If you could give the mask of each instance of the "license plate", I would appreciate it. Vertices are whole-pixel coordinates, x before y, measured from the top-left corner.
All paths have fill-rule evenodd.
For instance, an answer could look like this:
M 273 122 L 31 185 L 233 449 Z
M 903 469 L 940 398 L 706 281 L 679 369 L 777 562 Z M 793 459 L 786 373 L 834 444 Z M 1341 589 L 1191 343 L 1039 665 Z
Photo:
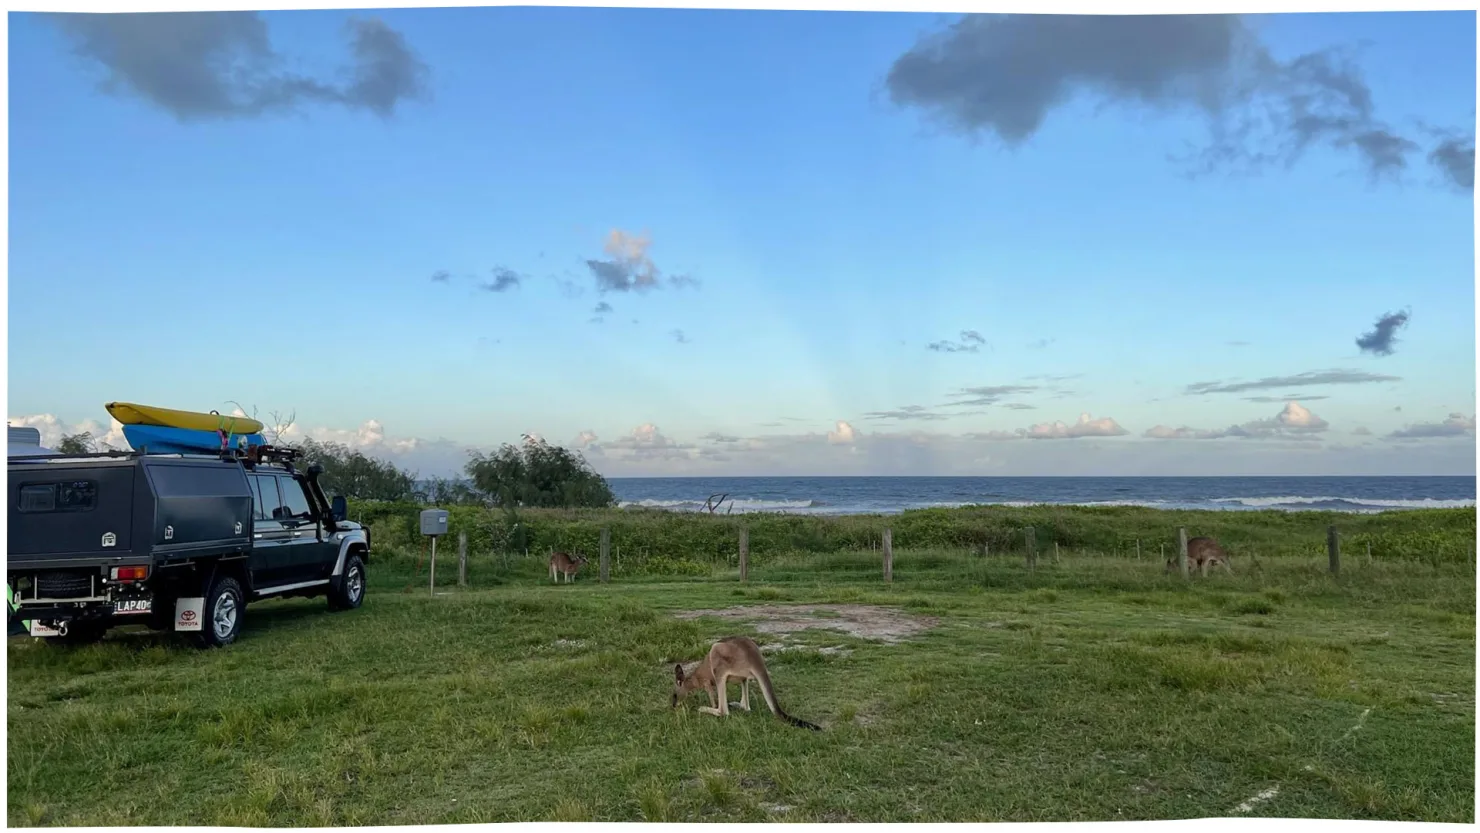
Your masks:
M 113 611 L 114 615 L 146 614 L 152 610 L 151 599 L 145 598 L 141 599 L 132 599 L 120 600 L 115 602 Z
M 43 624 L 39 621 L 31 620 L 29 634 L 34 637 L 58 637 L 61 635 L 59 630 Z

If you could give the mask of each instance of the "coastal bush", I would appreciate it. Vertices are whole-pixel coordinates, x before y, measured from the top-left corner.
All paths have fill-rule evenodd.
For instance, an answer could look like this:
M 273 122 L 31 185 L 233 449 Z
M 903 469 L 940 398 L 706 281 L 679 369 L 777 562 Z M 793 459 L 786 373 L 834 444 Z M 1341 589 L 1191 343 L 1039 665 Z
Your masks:
M 1476 520 L 1474 509 L 1424 509 L 1366 515 L 1329 512 L 1233 511 L 1171 511 L 1136 507 L 1000 506 L 914 510 L 892 515 L 801 515 L 773 513 L 715 515 L 640 508 L 602 509 L 524 509 L 518 515 L 478 506 L 449 506 L 449 536 L 467 533 L 471 553 L 541 553 L 556 549 L 596 556 L 602 527 L 609 528 L 614 558 L 624 572 L 683 574 L 698 567 L 674 567 L 678 563 L 711 566 L 737 563 L 739 528 L 747 526 L 751 555 L 848 553 L 877 549 L 884 528 L 893 530 L 893 546 L 900 550 L 975 550 L 985 543 L 993 554 L 1025 552 L 1025 528 L 1033 527 L 1039 553 L 1050 553 L 1055 543 L 1067 551 L 1134 558 L 1139 540 L 1143 559 L 1176 553 L 1178 527 L 1186 527 L 1189 537 L 1209 534 L 1225 546 L 1237 562 L 1254 557 L 1290 555 L 1324 557 L 1327 525 L 1338 526 L 1346 559 L 1364 557 L 1371 542 L 1373 559 L 1461 563 L 1475 554 Z M 421 548 L 417 517 L 422 506 L 412 502 L 352 501 L 351 517 L 371 527 L 375 544 Z

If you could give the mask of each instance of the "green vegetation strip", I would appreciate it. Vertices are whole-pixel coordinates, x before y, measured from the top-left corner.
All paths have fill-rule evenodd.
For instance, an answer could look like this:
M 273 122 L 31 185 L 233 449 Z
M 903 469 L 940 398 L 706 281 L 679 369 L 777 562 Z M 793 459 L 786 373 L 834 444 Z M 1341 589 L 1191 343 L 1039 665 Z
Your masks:
M 1339 578 L 1326 572 L 1323 516 L 1206 516 L 1079 510 L 958 511 L 894 517 L 895 582 L 883 583 L 878 554 L 858 547 L 808 550 L 797 543 L 866 540 L 881 519 L 748 518 L 753 562 L 745 585 L 721 545 L 737 520 L 636 514 L 520 513 L 532 536 L 530 557 L 470 546 L 469 587 L 455 587 L 455 546 L 439 549 L 439 596 L 430 597 L 415 538 L 394 541 L 397 517 L 378 515 L 370 591 L 361 610 L 329 615 L 320 599 L 252 605 L 241 641 L 230 649 L 200 653 L 173 636 L 119 631 L 102 644 L 69 651 L 21 637 L 9 640 L 8 824 L 325 826 L 527 820 L 903 821 L 1152 819 L 1235 815 L 1474 822 L 1474 513 L 1338 516 L 1347 550 Z M 722 720 L 696 712 L 702 696 L 669 710 L 673 662 L 698 660 L 714 638 L 742 632 L 765 646 L 778 693 L 787 711 L 825 727 L 821 734 L 796 730 L 757 708 Z M 607 524 L 621 547 L 624 571 L 602 586 L 588 567 L 573 586 L 549 584 L 541 548 L 587 535 Z M 1149 555 L 1181 525 L 1228 540 L 1237 572 L 1183 581 Z M 920 626 L 893 643 L 845 632 L 877 608 Z M 927 538 L 1001 529 L 1004 548 L 986 557 Z M 1031 572 L 1006 540 L 1026 520 L 1048 553 Z M 627 549 L 645 543 L 651 558 L 694 565 L 687 576 L 629 568 Z M 459 509 L 469 532 L 506 516 Z M 1369 561 L 1352 536 L 1393 543 Z M 1146 555 L 1106 545 L 1141 536 Z M 685 549 L 660 537 L 713 543 L 713 550 Z M 1258 547 L 1258 568 L 1240 546 Z

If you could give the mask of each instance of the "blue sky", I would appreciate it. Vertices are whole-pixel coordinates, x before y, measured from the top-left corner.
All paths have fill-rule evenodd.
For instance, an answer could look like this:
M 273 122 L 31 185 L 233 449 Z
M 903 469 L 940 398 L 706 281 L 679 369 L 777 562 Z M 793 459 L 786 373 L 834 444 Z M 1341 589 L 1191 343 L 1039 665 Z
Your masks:
M 108 433 L 106 401 L 296 413 L 295 433 L 350 442 L 427 473 L 449 473 L 466 453 L 533 433 L 581 448 L 605 474 L 852 474 L 1473 473 L 1475 468 L 1474 154 L 1476 30 L 1473 12 L 1303 15 L 1163 20 L 1163 29 L 906 14 L 524 8 L 285 12 L 173 20 L 10 15 L 10 422 Z M 1195 176 L 1189 157 L 1254 112 L 1284 114 L 1217 148 L 1219 165 Z M 1362 130 L 1323 132 L 1294 157 L 1302 105 Z M 1356 347 L 1381 315 L 1410 312 L 1386 356 Z M 653 289 L 603 290 L 593 260 L 656 279 Z M 1468 178 L 1429 159 L 1442 146 L 1469 155 Z M 58 331 L 56 309 L 84 310 L 96 326 Z M 1249 81 L 1254 100 L 1207 103 Z M 220 57 L 233 55 L 254 74 L 222 76 Z M 1206 58 L 1231 43 L 1243 58 Z M 1204 389 L 1260 380 L 1242 391 Z

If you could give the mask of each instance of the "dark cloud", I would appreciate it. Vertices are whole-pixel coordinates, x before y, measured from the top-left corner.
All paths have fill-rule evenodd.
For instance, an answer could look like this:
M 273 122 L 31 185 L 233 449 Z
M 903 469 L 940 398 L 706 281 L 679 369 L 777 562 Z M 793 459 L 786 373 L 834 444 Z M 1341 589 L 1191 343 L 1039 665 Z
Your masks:
M 669 335 L 677 342 L 681 344 L 686 344 L 690 343 L 689 339 L 681 329 L 674 329 L 669 332 Z
M 1355 342 L 1361 351 L 1385 356 L 1393 354 L 1393 346 L 1396 340 L 1396 332 L 1406 326 L 1410 316 L 1407 311 L 1395 313 L 1387 313 L 1377 319 L 1373 330 L 1358 337 Z
M 647 235 L 634 235 L 614 228 L 608 235 L 604 248 L 607 259 L 589 259 L 584 262 L 594 278 L 598 293 L 644 291 L 660 288 L 662 274 L 647 252 L 653 243 Z M 676 275 L 668 278 L 668 283 L 677 288 L 697 288 L 700 284 L 698 279 L 689 275 Z
M 986 342 L 979 332 L 972 330 L 962 330 L 960 334 L 960 341 L 956 342 L 942 340 L 928 344 L 927 349 L 935 352 L 956 353 L 960 352 L 977 353 Z
M 1027 410 L 1036 409 L 1036 406 L 1022 403 L 1006 403 L 1001 407 L 1014 410 Z
M 393 116 L 398 102 L 405 100 L 418 100 L 426 94 L 428 70 L 408 46 L 403 35 L 376 18 L 364 19 L 351 19 L 346 25 L 350 35 L 351 50 L 355 58 L 352 82 L 343 94 L 346 104 L 367 109 L 385 118 Z
M 1200 395 L 1212 393 L 1234 393 L 1275 388 L 1291 388 L 1321 385 L 1355 384 L 1402 381 L 1399 377 L 1352 370 L 1334 369 L 1322 371 L 1311 371 L 1290 376 L 1270 377 L 1244 382 L 1199 382 L 1187 386 L 1185 392 L 1190 395 Z
M 923 406 L 917 405 L 907 405 L 895 410 L 865 413 L 864 418 L 874 420 L 920 420 L 924 421 L 948 419 L 951 415 L 943 414 L 931 410 Z
M 1438 423 L 1416 423 L 1395 431 L 1387 436 L 1392 439 L 1418 439 L 1458 437 L 1472 435 L 1476 432 L 1476 420 L 1474 416 L 1467 417 L 1460 413 L 1451 413 L 1445 421 Z
M 1038 390 L 1038 386 L 1018 385 L 1001 385 L 997 386 L 981 386 L 964 388 L 947 396 L 954 400 L 947 405 L 967 407 L 995 405 L 1003 399 L 1019 394 L 1028 393 Z
M 727 435 L 716 432 L 712 432 L 703 436 L 702 439 L 713 443 L 728 444 L 733 444 L 741 441 L 740 437 L 732 435 Z
M 944 31 L 925 38 L 895 61 L 884 80 L 895 105 L 921 109 L 954 131 L 973 136 L 992 134 L 1010 148 L 1021 144 L 1040 129 L 1051 112 L 1082 96 L 1142 109 L 1199 113 L 1208 122 L 1211 141 L 1193 155 L 1194 168 L 1204 172 L 1239 165 L 1253 169 L 1273 164 L 1293 164 L 1312 146 L 1321 145 L 1353 153 L 1374 177 L 1400 172 L 1419 146 L 1376 119 L 1371 92 L 1349 53 L 1337 50 L 1307 53 L 1286 62 L 1276 59 L 1241 15 L 1233 14 L 1140 15 L 972 14 L 962 17 Z
M 108 71 L 99 88 L 110 94 L 135 95 L 167 111 L 181 121 L 252 117 L 292 110 L 306 104 L 335 105 L 368 110 L 386 118 L 393 115 L 399 102 L 425 98 L 428 69 L 410 50 L 401 34 L 377 19 L 352 19 L 345 24 L 353 62 L 347 73 L 350 80 L 342 85 L 293 73 L 283 67 L 287 62 L 272 49 L 265 22 L 254 12 L 173 12 L 169 13 L 57 13 L 48 15 L 72 39 L 76 54 L 100 64 Z
M 1473 190 L 1475 169 L 1475 142 L 1473 136 L 1462 138 L 1450 138 L 1442 140 L 1429 154 L 1428 159 L 1445 177 L 1451 183 L 1463 189 Z
M 1315 401 L 1324 400 L 1330 397 L 1321 395 L 1288 394 L 1284 396 L 1259 396 L 1241 397 L 1246 401 L 1264 404 L 1270 404 L 1283 403 L 1294 400 Z
M 613 313 L 613 308 L 609 303 L 601 302 L 596 305 L 592 313 L 599 315 Z
M 435 282 L 446 283 L 450 281 L 451 275 L 447 270 L 439 270 L 431 275 L 431 281 Z
M 498 267 L 492 270 L 493 276 L 492 280 L 480 284 L 480 288 L 490 292 L 501 293 L 520 286 L 522 281 L 521 274 L 506 268 Z

